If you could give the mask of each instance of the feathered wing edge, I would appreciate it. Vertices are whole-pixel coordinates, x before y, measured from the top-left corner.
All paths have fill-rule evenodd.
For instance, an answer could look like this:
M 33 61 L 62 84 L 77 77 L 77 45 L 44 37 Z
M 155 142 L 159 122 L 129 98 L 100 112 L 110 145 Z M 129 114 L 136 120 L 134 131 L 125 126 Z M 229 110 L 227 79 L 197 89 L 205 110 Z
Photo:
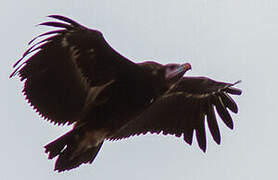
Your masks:
M 215 111 L 217 112 L 225 124 L 231 129 L 233 129 L 233 122 L 228 110 L 234 113 L 238 113 L 238 108 L 236 102 L 231 98 L 229 94 L 235 95 L 239 95 L 243 92 L 241 90 L 233 87 L 241 81 L 232 84 L 230 83 L 217 82 L 208 78 L 200 77 L 185 77 L 166 93 L 152 104 L 144 113 L 137 118 L 131 121 L 125 126 L 111 137 L 110 140 L 117 140 L 135 135 L 146 134 L 147 132 L 154 133 L 172 134 L 178 137 L 182 135 L 186 142 L 191 145 L 193 138 L 193 132 L 195 131 L 199 147 L 205 152 L 206 150 L 205 118 L 207 121 L 208 127 L 214 140 L 218 144 L 220 144 L 221 138 L 216 116 Z
M 54 40 L 59 35 L 61 35 L 67 31 L 77 27 L 81 28 L 85 28 L 83 26 L 76 22 L 66 17 L 58 15 L 51 15 L 47 17 L 49 17 L 52 18 L 66 22 L 67 23 L 53 22 L 52 21 L 48 22 L 41 23 L 38 25 L 50 26 L 54 27 L 63 28 L 59 30 L 50 31 L 39 35 L 34 38 L 30 41 L 29 40 L 28 45 L 31 45 L 36 40 L 39 38 L 49 35 L 53 35 L 34 44 L 24 52 L 21 58 L 15 63 L 14 62 L 13 68 L 17 68 L 11 73 L 10 78 L 11 78 L 17 75 L 22 66 L 27 63 L 29 59 L 25 60 L 27 61 L 22 62 L 25 57 L 35 51 L 40 50 L 48 43 Z M 68 23 L 70 24 L 65 24 Z
M 55 27 L 60 29 L 44 33 L 31 40 L 28 44 L 33 44 L 14 65 L 15 70 L 9 77 L 19 76 L 21 81 L 26 80 L 23 92 L 27 100 L 34 109 L 44 118 L 58 124 L 73 123 L 81 116 L 84 104 L 91 87 L 100 86 L 114 79 L 121 73 L 127 73 L 125 74 L 135 73 L 139 70 L 138 65 L 124 57 L 114 50 L 105 40 L 101 32 L 93 29 L 89 29 L 66 17 L 57 15 L 51 15 L 50 17 L 63 22 L 54 21 L 46 22 L 39 24 L 40 25 Z M 46 36 L 46 38 L 34 43 L 37 39 Z M 35 53 L 32 56 L 27 58 L 31 53 Z M 124 70 L 129 72 L 122 72 Z
M 26 80 L 23 92 L 28 102 L 43 118 L 55 123 L 62 124 L 68 123 L 70 124 L 76 121 L 80 116 L 89 88 L 88 80 L 82 73 L 79 67 L 65 54 L 63 54 L 63 50 L 60 43 L 63 35 L 73 29 L 84 29 L 86 28 L 71 19 L 57 15 L 48 16 L 64 22 L 45 22 L 38 25 L 57 27 L 62 29 L 46 32 L 36 37 L 28 43 L 31 47 L 24 52 L 23 56 L 12 66 L 16 69 L 11 73 L 10 78 L 18 75 L 21 81 Z M 50 36 L 35 43 L 34 43 L 37 39 L 46 36 Z M 36 52 L 33 55 L 26 59 L 27 56 L 34 52 Z

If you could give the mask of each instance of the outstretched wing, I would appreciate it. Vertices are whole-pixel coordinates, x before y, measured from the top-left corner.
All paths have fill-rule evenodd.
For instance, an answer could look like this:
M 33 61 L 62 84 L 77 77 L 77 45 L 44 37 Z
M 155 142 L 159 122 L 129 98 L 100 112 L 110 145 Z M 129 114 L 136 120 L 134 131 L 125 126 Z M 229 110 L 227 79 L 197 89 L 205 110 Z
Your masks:
M 68 18 L 57 15 L 53 15 L 48 17 L 52 17 L 63 22 L 56 22 L 56 21 L 41 23 L 41 25 L 56 27 L 60 29 L 44 33 L 33 39 L 29 44 L 34 42 L 38 38 L 50 35 L 50 36 L 34 44 L 24 53 L 22 58 L 14 64 L 15 70 L 10 77 L 12 77 L 18 74 L 23 82 L 25 79 L 25 85 L 23 91 L 29 103 L 45 118 L 57 123 L 72 123 L 80 118 L 88 93 L 91 97 L 90 87 L 101 86 L 111 81 L 116 80 L 125 69 L 131 69 L 137 65 L 122 56 L 110 47 L 100 32 L 96 30 L 89 29 Z M 27 58 L 28 54 L 35 52 L 31 57 Z
M 241 95 L 241 90 L 231 87 L 239 82 L 232 84 L 228 83 L 218 82 L 205 77 L 184 77 L 178 82 L 167 92 L 153 103 L 145 112 L 137 118 L 131 121 L 113 136 L 111 139 L 115 140 L 135 135 L 146 134 L 147 132 L 154 133 L 172 134 L 179 137 L 183 134 L 184 139 L 188 144 L 192 145 L 193 132 L 195 131 L 199 146 L 204 152 L 206 149 L 206 143 L 205 120 L 206 118 L 209 129 L 214 140 L 220 145 L 220 133 L 215 113 L 215 109 L 225 124 L 231 129 L 233 129 L 233 122 L 228 110 L 228 109 L 234 113 L 238 113 L 238 108 L 236 104 L 229 94 L 237 95 Z

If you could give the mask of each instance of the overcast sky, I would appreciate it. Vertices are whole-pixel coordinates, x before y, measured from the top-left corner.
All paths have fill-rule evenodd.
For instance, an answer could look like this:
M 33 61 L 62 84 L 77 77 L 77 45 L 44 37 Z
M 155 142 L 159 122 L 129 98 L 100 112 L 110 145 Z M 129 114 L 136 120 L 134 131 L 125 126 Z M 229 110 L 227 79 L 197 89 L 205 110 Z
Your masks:
M 272 0 L 183 0 L 179 1 L 123 0 L 95 0 L 81 1 L 65 0 L 55 1 L 51 0 L 39 1 L 6 1 L 1 2 L 0 13 L 1 17 L 0 40 L 1 53 L 0 70 L 1 86 L 0 91 L 1 95 L 0 160 L 0 180 L 11 180 L 24 179 L 33 180 L 40 179 L 44 180 L 77 179 L 120 179 L 127 180 L 152 179 L 167 180 L 171 179 L 180 180 L 204 180 L 252 180 L 273 179 L 277 178 L 277 165 L 278 157 L 277 130 L 278 122 L 277 115 L 278 107 L 277 103 L 278 97 L 277 79 L 278 75 L 278 1 Z M 225 127 L 223 123 L 219 121 L 222 138 L 222 145 L 216 145 L 209 134 L 207 153 L 203 153 L 198 147 L 195 138 L 192 146 L 187 145 L 183 140 L 169 136 L 146 135 L 116 142 L 106 142 L 92 165 L 84 165 L 74 170 L 59 174 L 53 171 L 54 162 L 47 159 L 43 146 L 61 135 L 70 128 L 64 127 L 57 127 L 41 119 L 25 101 L 21 93 L 22 85 L 18 78 L 8 79 L 13 64 L 27 48 L 27 42 L 37 35 L 51 28 L 34 27 L 39 23 L 50 19 L 44 17 L 51 14 L 66 15 L 89 27 L 101 30 L 109 43 L 123 55 L 136 62 L 147 60 L 154 60 L 161 63 L 188 62 L 192 64 L 193 70 L 188 75 L 207 76 L 216 80 L 232 82 L 239 80 L 244 81 L 237 86 L 242 89 L 243 93 L 241 97 L 234 97 L 240 108 L 238 115 L 233 115 L 235 126 L 233 132 Z

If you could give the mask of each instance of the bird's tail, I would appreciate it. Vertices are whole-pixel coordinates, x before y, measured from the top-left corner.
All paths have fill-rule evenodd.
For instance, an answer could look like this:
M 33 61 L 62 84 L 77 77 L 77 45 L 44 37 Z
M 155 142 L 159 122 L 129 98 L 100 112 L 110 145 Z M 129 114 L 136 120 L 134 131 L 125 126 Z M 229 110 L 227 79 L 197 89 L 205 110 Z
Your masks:
M 52 159 L 57 156 L 59 156 L 58 157 L 55 164 L 55 169 L 53 169 L 59 172 L 72 169 L 75 168 L 84 163 L 92 163 L 99 151 L 103 143 L 103 141 L 97 144 L 99 145 L 86 147 L 80 143 L 84 142 L 84 135 L 80 134 L 80 130 L 78 133 L 78 129 L 74 129 L 67 133 L 50 143 L 45 146 L 45 152 L 50 154 L 49 155 L 48 159 Z

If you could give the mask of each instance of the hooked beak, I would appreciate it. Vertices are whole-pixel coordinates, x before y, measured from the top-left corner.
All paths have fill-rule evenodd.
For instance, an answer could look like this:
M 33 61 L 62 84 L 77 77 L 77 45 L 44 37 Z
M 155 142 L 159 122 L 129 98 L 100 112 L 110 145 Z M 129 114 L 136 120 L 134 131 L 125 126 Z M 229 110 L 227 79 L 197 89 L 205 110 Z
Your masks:
M 166 77 L 168 80 L 175 79 L 180 79 L 188 70 L 192 69 L 191 64 L 189 63 L 184 63 L 186 64 L 182 64 L 174 70 L 167 74 L 166 73 Z
M 184 63 L 186 64 L 181 64 L 179 68 L 177 68 L 177 74 L 182 73 L 184 74 L 185 72 L 192 69 L 192 68 L 190 63 Z

